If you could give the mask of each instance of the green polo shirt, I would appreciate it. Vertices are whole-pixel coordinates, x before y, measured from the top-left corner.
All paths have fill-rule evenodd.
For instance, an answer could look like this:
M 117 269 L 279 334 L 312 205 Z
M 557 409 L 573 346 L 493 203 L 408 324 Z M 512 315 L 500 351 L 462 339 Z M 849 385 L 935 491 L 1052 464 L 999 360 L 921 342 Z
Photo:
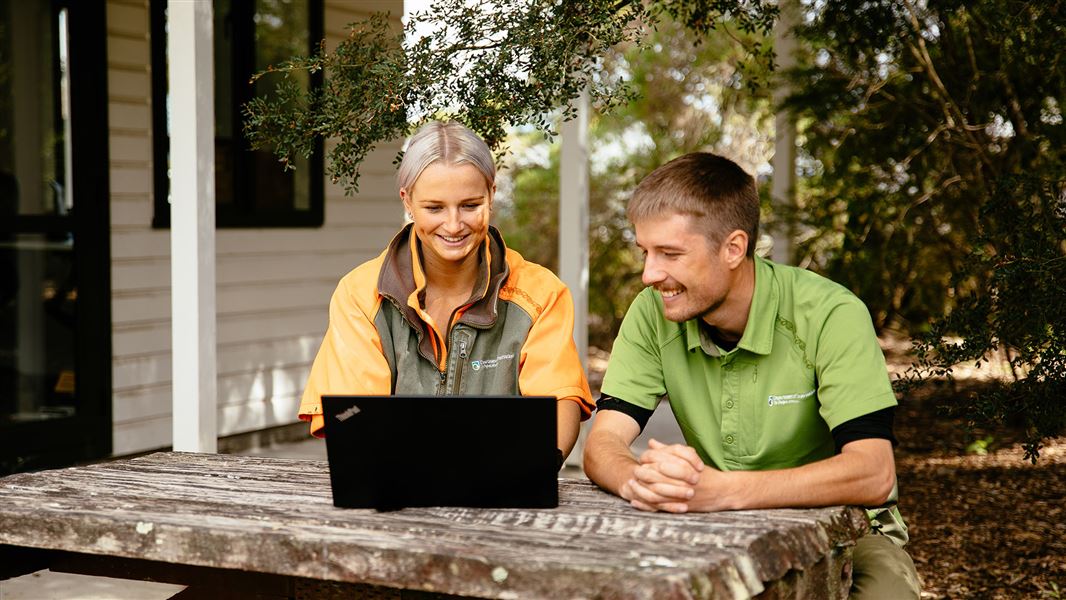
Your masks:
M 630 306 L 615 342 L 602 387 L 603 393 L 652 411 L 662 397 L 667 396 L 688 445 L 694 447 L 705 463 L 722 470 L 764 470 L 796 467 L 833 456 L 835 452 L 831 429 L 847 421 L 897 404 L 867 308 L 854 294 L 832 281 L 808 271 L 755 258 L 755 290 L 745 331 L 735 348 L 726 352 L 714 344 L 697 318 L 678 324 L 664 318 L 661 295 L 651 288 L 644 289 Z M 903 544 L 907 539 L 905 526 L 894 508 L 895 490 L 890 517 L 874 510 L 875 525 Z

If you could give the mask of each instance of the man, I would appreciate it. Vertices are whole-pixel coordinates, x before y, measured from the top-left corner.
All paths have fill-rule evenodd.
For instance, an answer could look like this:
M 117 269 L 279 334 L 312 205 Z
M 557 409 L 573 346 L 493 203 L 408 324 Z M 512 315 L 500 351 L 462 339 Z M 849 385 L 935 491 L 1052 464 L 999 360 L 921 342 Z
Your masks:
M 626 211 L 644 255 L 643 290 L 630 306 L 614 345 L 584 456 L 585 473 L 598 485 L 626 499 L 640 510 L 678 512 L 784 507 L 808 507 L 847 504 L 868 507 L 872 531 L 855 546 L 853 598 L 917 598 L 920 591 L 913 563 L 902 547 L 907 541 L 906 527 L 896 508 L 892 421 L 896 402 L 866 306 L 845 288 L 805 270 L 775 264 L 754 256 L 759 220 L 758 197 L 753 178 L 728 159 L 704 152 L 682 156 L 657 169 L 639 184 Z M 665 445 L 654 440 L 638 459 L 629 450 L 661 398 L 667 396 L 688 445 Z

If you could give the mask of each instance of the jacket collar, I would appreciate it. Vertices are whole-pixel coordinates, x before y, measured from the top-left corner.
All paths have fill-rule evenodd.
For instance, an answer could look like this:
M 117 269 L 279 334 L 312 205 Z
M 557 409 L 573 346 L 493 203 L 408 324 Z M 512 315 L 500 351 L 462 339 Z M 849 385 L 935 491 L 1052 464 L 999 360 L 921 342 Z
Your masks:
M 421 244 L 413 231 L 413 224 L 407 224 L 393 239 L 388 246 L 377 284 L 379 293 L 390 300 L 402 311 L 409 322 L 414 323 L 422 322 L 419 312 L 425 301 L 426 281 L 423 265 Z M 466 308 L 458 321 L 477 327 L 491 327 L 497 319 L 497 303 L 499 291 L 509 276 L 509 269 L 506 259 L 506 247 L 502 235 L 497 228 L 490 226 L 483 244 L 478 250 L 479 272 L 470 298 L 463 304 Z M 438 324 L 445 327 L 449 324 Z

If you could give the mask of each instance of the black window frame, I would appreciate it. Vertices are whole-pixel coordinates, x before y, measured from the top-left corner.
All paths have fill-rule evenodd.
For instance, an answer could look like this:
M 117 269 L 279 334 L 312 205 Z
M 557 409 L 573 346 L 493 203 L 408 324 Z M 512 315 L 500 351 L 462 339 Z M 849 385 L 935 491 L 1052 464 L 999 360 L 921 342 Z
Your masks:
M 318 228 L 324 224 L 324 152 L 322 140 L 316 140 L 307 167 L 310 172 L 309 209 L 302 210 L 257 211 L 250 185 L 252 181 L 249 165 L 253 156 L 244 131 L 241 107 L 253 98 L 253 87 L 248 82 L 254 71 L 254 0 L 231 0 L 242 16 L 234 30 L 234 48 L 231 67 L 232 72 L 234 122 L 240 123 L 232 156 L 236 194 L 231 203 L 216 203 L 216 228 Z M 168 173 L 169 151 L 169 137 L 167 130 L 166 98 L 168 93 L 167 68 L 166 2 L 153 0 L 150 4 L 150 13 L 153 152 L 153 229 L 170 228 L 170 205 L 168 201 L 170 182 Z M 308 0 L 308 55 L 316 52 L 324 35 L 324 0 Z M 320 88 L 323 80 L 321 71 L 310 75 L 310 86 L 314 89 Z

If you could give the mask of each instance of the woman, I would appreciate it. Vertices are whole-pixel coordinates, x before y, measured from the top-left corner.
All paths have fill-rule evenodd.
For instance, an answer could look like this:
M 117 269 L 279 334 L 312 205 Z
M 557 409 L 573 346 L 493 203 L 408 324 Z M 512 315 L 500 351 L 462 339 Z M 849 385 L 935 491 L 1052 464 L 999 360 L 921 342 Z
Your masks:
M 564 457 L 574 446 L 581 420 L 591 415 L 591 393 L 572 338 L 573 308 L 570 293 L 553 273 L 506 248 L 500 232 L 489 224 L 495 185 L 495 168 L 489 147 L 469 129 L 456 122 L 429 122 L 414 134 L 398 170 L 399 194 L 411 222 L 400 231 L 381 255 L 351 271 L 341 280 L 331 300 L 329 326 L 304 392 L 298 416 L 310 422 L 312 435 L 323 436 L 322 394 L 530 395 L 558 397 L 558 447 Z

